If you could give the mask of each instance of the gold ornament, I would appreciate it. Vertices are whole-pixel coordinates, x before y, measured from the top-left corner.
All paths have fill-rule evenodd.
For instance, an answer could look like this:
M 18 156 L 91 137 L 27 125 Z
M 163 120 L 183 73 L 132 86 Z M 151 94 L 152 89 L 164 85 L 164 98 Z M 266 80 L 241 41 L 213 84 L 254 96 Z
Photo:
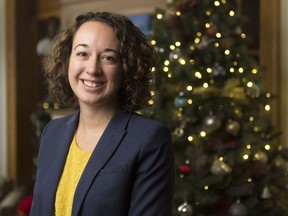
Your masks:
M 213 163 L 210 170 L 213 175 L 224 175 L 230 173 L 232 170 L 230 166 L 223 161 L 221 159 L 221 161 L 217 159 L 216 158 L 213 162 Z
M 267 163 L 268 159 L 268 157 L 266 153 L 261 150 L 259 150 L 255 152 L 254 155 L 253 159 L 254 161 L 258 161 L 262 163 Z
M 241 82 L 240 79 L 236 78 L 231 78 L 226 81 L 224 87 L 222 89 L 222 96 L 234 99 L 243 100 L 247 99 L 246 98 L 246 95 L 245 90 L 241 85 L 240 87 Z
M 282 168 L 284 167 L 286 163 L 284 159 L 283 160 L 282 156 L 277 156 L 274 161 L 273 163 L 275 167 Z
M 240 123 L 237 121 L 229 119 L 226 125 L 226 131 L 227 133 L 232 135 L 235 136 L 237 135 L 240 129 Z
M 219 95 L 220 90 L 216 87 L 212 86 L 210 86 L 206 88 L 204 87 L 198 87 L 194 88 L 193 93 L 193 95 L 199 95 L 203 97 L 201 98 L 208 98 L 212 96 L 216 96 Z

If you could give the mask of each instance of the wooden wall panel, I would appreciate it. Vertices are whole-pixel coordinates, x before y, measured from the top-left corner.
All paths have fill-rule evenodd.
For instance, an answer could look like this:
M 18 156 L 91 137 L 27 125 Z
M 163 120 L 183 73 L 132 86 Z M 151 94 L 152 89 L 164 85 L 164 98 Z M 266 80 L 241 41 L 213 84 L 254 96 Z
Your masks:
M 37 0 L 37 4 L 36 2 L 37 8 L 36 7 L 37 15 L 37 19 L 46 19 L 52 16 L 54 16 L 59 17 L 60 15 L 59 9 L 60 5 L 59 0 L 48 0 L 50 1 L 44 0 Z
M 32 142 L 33 130 L 33 126 L 30 119 L 31 113 L 36 110 L 38 101 L 38 85 L 37 81 L 38 77 L 38 73 L 36 69 L 35 26 L 35 0 L 12 0 L 7 2 L 7 59 L 8 63 L 7 67 L 8 85 L 8 137 L 8 175 L 19 185 L 25 186 L 29 190 L 31 190 L 33 183 L 33 163 L 32 159 L 35 152 Z

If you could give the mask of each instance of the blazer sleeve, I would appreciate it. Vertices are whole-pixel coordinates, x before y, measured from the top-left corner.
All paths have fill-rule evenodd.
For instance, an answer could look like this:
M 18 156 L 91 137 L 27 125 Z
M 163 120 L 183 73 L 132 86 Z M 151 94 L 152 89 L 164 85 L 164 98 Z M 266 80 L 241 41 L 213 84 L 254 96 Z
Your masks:
M 142 147 L 139 158 L 135 179 L 131 196 L 131 204 L 128 216 L 149 216 L 153 215 L 162 216 L 166 216 L 171 215 L 172 203 L 174 188 L 174 158 L 172 148 L 171 134 L 168 128 L 162 125 L 158 126 L 152 130 L 153 132 L 147 135 L 146 140 Z
M 38 189 L 38 177 L 40 170 L 39 162 L 39 158 L 38 156 L 38 160 L 37 162 L 38 166 L 37 167 L 36 180 L 34 186 L 33 193 L 33 197 L 32 204 L 30 212 L 30 216 L 35 216 L 39 215 L 37 213 L 37 208 L 39 207 L 40 203 L 38 203 L 37 196 L 36 196 Z M 51 120 L 50 123 L 49 121 L 43 130 L 40 138 L 39 151 L 40 153 L 42 145 L 41 144 L 43 137 L 47 129 L 51 123 Z M 38 155 L 39 157 L 39 152 Z

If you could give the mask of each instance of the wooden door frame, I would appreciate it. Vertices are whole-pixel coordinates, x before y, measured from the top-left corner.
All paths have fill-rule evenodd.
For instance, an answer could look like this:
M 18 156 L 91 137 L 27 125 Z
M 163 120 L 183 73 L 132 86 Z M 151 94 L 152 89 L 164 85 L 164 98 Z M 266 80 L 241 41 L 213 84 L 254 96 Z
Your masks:
M 263 79 L 263 84 L 266 90 L 273 94 L 277 96 L 277 99 L 272 101 L 273 124 L 277 130 L 281 130 L 281 115 L 280 117 L 281 109 L 281 102 L 280 95 L 281 87 L 280 83 L 281 75 L 281 65 L 280 38 L 281 32 L 280 26 L 281 22 L 280 9 L 280 0 L 260 0 L 260 64 L 265 67 L 266 71 L 267 71 Z

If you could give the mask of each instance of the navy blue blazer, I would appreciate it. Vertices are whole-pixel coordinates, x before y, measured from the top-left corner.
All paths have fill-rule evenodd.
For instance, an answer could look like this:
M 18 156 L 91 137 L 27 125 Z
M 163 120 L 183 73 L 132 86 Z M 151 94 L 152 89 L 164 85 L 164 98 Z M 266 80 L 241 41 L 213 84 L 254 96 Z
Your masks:
M 137 114 L 133 114 L 118 110 L 111 120 L 94 150 L 80 179 L 74 197 L 72 215 L 93 216 L 166 216 L 170 215 L 174 186 L 174 160 L 171 142 L 171 135 L 169 129 L 160 123 Z M 57 188 L 65 162 L 68 151 L 76 128 L 78 124 L 79 112 L 71 116 L 54 120 L 48 123 L 42 134 L 38 158 L 38 165 L 31 212 L 31 216 L 50 216 L 54 215 L 54 210 L 55 196 Z

